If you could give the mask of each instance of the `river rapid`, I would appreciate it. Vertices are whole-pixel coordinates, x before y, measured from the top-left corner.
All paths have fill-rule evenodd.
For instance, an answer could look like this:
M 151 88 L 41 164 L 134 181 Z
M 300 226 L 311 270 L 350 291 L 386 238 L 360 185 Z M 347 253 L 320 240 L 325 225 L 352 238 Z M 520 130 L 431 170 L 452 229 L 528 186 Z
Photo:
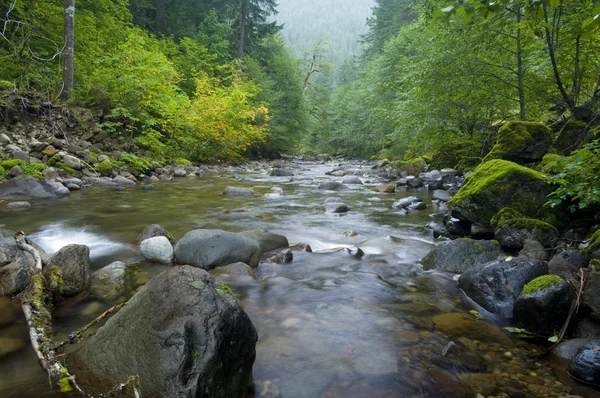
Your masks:
M 286 164 L 296 177 L 269 177 L 264 165 L 257 163 L 238 168 L 227 168 L 203 177 L 156 183 L 154 191 L 141 190 L 141 183 L 122 191 L 90 187 L 57 201 L 37 201 L 26 211 L 0 210 L 0 227 L 23 231 L 50 254 L 71 242 L 89 245 L 94 271 L 116 260 L 132 263 L 142 261 L 135 239 L 147 224 L 160 224 L 177 238 L 196 228 L 221 229 L 233 232 L 261 229 L 286 236 L 292 245 L 309 244 L 313 253 L 295 247 L 293 262 L 286 264 L 265 263 L 255 269 L 256 279 L 225 277 L 259 332 L 251 396 L 262 397 L 444 397 L 511 396 L 516 392 L 528 393 L 522 397 L 558 397 L 577 392 L 567 379 L 557 378 L 547 357 L 543 355 L 544 347 L 515 337 L 468 314 L 472 306 L 459 291 L 453 274 L 424 272 L 418 261 L 434 246 L 433 237 L 424 227 L 438 210 L 427 191 L 398 191 L 393 194 L 377 194 L 371 189 L 380 182 L 376 177 L 362 177 L 364 184 L 341 192 L 318 191 L 318 182 L 342 179 L 325 175 L 338 163 L 296 162 Z M 26 325 L 15 304 L 6 299 L 0 300 L 0 338 L 21 347 L 7 354 L 0 348 L 0 398 L 52 397 L 60 395 L 50 391 L 43 373 L 28 342 Z M 87 300 L 62 305 L 55 309 L 55 342 L 66 338 L 68 333 L 89 322 L 115 303 Z M 428 209 L 403 214 L 391 207 L 394 201 L 412 194 L 427 202 Z M 318 207 L 329 197 L 339 197 L 352 209 L 346 214 L 326 213 Z M 135 284 L 140 285 L 169 266 L 140 263 Z M 226 197 L 221 193 L 228 185 L 253 188 L 254 197 Z M 352 166 L 370 173 L 370 164 L 364 163 Z

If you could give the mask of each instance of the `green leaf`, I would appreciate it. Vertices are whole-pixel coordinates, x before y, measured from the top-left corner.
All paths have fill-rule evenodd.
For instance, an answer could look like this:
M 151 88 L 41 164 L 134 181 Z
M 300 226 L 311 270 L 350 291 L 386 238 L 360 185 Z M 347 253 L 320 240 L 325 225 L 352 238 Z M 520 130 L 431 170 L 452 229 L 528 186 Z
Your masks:
M 551 7 L 555 8 L 559 7 L 560 4 L 560 0 L 550 0 L 550 2 L 549 2 Z
M 521 328 L 511 327 L 505 327 L 504 329 L 520 337 L 527 338 L 531 338 L 535 335 L 525 329 Z
M 548 340 L 549 342 L 554 343 L 558 341 L 558 337 L 559 336 L 555 335 L 548 338 Z
M 225 292 L 224 290 L 217 288 L 216 291 L 219 296 L 224 296 Z
M 470 310 L 469 313 L 472 315 L 477 319 L 482 319 L 483 317 L 478 311 L 474 310 Z
M 597 3 L 592 12 L 592 14 L 596 15 L 597 18 L 599 16 L 596 14 L 600 14 L 600 2 Z
M 206 286 L 205 283 L 199 280 L 191 283 L 192 287 L 196 288 L 197 289 L 202 289 Z

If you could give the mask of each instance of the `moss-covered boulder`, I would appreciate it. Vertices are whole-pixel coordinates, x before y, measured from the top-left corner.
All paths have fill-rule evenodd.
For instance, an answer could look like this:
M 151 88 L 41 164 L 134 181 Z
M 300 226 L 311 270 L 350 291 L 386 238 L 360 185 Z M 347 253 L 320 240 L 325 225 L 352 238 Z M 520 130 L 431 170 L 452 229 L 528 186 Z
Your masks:
M 558 153 L 562 155 L 569 155 L 574 150 L 575 150 L 584 143 L 589 132 L 588 124 L 583 121 L 571 118 L 565 124 L 554 141 L 553 146 Z
M 506 160 L 491 160 L 480 165 L 466 180 L 465 184 L 457 193 L 449 203 L 449 206 L 459 218 L 485 225 L 489 225 L 493 216 L 504 207 L 511 207 L 525 216 L 532 217 L 536 216 L 546 201 L 546 196 L 553 190 L 545 180 L 542 174 L 533 170 Z
M 465 238 L 466 239 L 458 239 L 438 245 L 421 260 L 424 269 L 428 270 L 433 269 L 439 269 L 447 271 L 461 273 L 476 265 L 486 263 L 495 260 L 503 253 L 497 241 L 482 241 Z
M 596 259 L 591 261 L 588 270 L 588 275 L 584 289 L 583 300 L 584 307 L 588 309 L 590 313 L 590 317 L 595 321 L 600 322 L 600 260 Z
M 555 243 L 558 238 L 558 230 L 553 226 L 547 223 L 533 218 L 525 217 L 514 209 L 506 208 L 502 208 L 492 219 L 492 225 L 495 229 L 494 238 L 499 241 L 502 246 L 509 249 L 521 250 L 524 246 L 527 240 L 537 241 L 545 247 L 550 247 Z
M 545 275 L 537 278 L 525 285 L 521 294 L 516 301 L 514 309 L 514 317 L 518 325 L 533 333 L 545 336 L 551 336 L 558 333 L 562 327 L 568 316 L 573 298 L 574 298 L 574 293 L 569 284 L 559 276 L 553 275 Z
M 526 164 L 540 161 L 550 148 L 553 140 L 553 135 L 551 130 L 541 123 L 523 122 L 518 121 L 505 124 L 499 131 L 497 141 L 492 150 L 486 157 L 484 161 L 496 159 L 502 159 L 512 161 L 521 164 Z
M 599 229 L 591 236 L 590 241 L 588 246 L 585 250 L 586 253 L 591 254 L 595 256 L 597 252 L 600 252 L 600 229 Z

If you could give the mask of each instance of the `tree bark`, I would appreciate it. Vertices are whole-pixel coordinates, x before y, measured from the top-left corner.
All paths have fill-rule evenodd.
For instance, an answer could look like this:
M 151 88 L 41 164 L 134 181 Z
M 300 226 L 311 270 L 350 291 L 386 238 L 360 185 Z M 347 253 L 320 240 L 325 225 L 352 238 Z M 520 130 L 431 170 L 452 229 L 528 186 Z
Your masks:
M 165 12 L 166 8 L 165 4 L 165 0 L 157 0 L 156 10 L 156 14 L 157 32 L 163 34 L 165 31 Z
M 558 88 L 562 98 L 570 112 L 572 113 L 574 109 L 574 104 L 572 100 L 566 91 L 563 84 L 558 68 L 556 58 L 554 45 L 551 34 L 550 30 L 546 25 L 545 29 L 546 37 L 546 41 L 548 49 L 549 56 L 551 61 L 555 82 Z M 543 5 L 544 19 L 547 25 L 549 24 L 548 15 L 546 6 Z M 558 30 L 555 36 L 558 38 Z M 554 28 L 558 29 L 558 27 Z
M 74 26 L 75 4 L 75 0 L 65 0 L 64 13 L 64 45 L 63 68 L 63 97 L 65 100 L 69 100 L 72 94 L 74 77 Z
M 516 40 L 517 66 L 518 89 L 520 112 L 520 121 L 526 121 L 525 95 L 524 90 L 524 73 L 522 55 L 523 57 L 521 39 L 522 32 L 520 28 L 517 28 Z M 517 25 L 521 20 L 521 15 L 520 11 L 517 11 Z
M 248 12 L 247 5 L 248 7 L 247 0 L 241 0 L 241 5 L 240 28 L 239 51 L 239 58 L 241 59 L 244 57 L 245 51 L 246 33 Z

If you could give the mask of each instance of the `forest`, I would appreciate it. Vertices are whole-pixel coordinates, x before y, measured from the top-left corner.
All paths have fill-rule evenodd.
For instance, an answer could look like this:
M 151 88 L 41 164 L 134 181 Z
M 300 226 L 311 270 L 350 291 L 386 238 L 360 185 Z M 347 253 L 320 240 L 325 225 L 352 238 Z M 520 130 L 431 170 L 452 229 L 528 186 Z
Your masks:
M 50 102 L 63 102 L 92 109 L 102 115 L 97 126 L 111 136 L 122 137 L 137 156 L 160 160 L 185 159 L 194 162 L 210 162 L 306 153 L 368 158 L 375 157 L 404 161 L 424 156 L 438 167 L 453 167 L 464 158 L 474 166 L 492 147 L 501 124 L 513 120 L 540 121 L 559 131 L 568 122 L 582 125 L 586 134 L 577 144 L 588 143 L 578 157 L 565 159 L 584 168 L 591 163 L 580 159 L 597 156 L 597 141 L 593 141 L 600 92 L 599 7 L 593 0 L 563 0 L 500 2 L 485 6 L 476 1 L 417 0 L 376 0 L 361 36 L 356 22 L 369 5 L 365 1 L 316 7 L 314 2 L 277 2 L 273 0 L 215 1 L 182 0 L 175 2 L 140 0 L 78 0 L 74 20 L 74 86 L 65 90 L 63 75 L 63 2 L 55 1 L 12 0 L 4 3 L 2 10 L 0 88 L 3 93 L 30 93 Z M 330 22 L 331 37 L 315 38 L 316 25 Z M 291 27 L 284 31 L 278 17 L 279 6 Z M 284 35 L 294 48 L 285 45 Z

